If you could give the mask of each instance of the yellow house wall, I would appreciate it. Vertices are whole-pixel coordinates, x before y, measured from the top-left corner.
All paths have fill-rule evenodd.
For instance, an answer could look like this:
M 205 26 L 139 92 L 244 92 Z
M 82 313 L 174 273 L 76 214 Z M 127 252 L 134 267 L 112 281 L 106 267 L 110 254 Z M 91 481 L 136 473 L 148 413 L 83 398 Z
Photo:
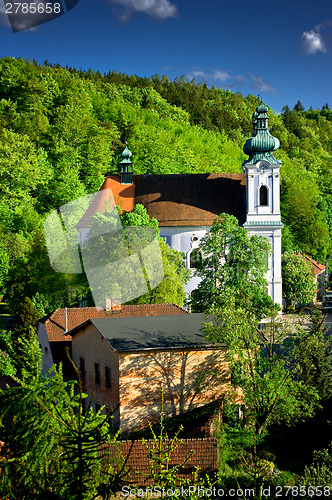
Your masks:
M 161 405 L 161 389 L 164 389 L 164 415 L 173 416 L 211 402 L 223 396 L 230 387 L 230 366 L 225 360 L 225 348 L 218 349 L 155 351 L 142 351 L 138 353 L 120 353 L 119 360 L 119 399 L 121 403 L 120 418 L 120 427 L 122 431 L 146 426 L 149 421 L 158 421 Z
M 84 391 L 91 396 L 91 401 L 94 408 L 96 403 L 100 405 L 105 405 L 113 409 L 117 408 L 119 401 L 119 382 L 118 359 L 118 353 L 113 350 L 105 339 L 100 334 L 92 324 L 88 324 L 85 328 L 74 335 L 72 345 L 72 356 L 76 367 L 80 368 L 80 357 L 85 360 L 85 372 Z M 111 369 L 111 388 L 106 388 L 105 373 L 105 365 Z M 100 368 L 100 384 L 96 384 L 95 379 L 95 363 L 98 363 Z M 113 422 L 116 426 L 119 422 L 119 411 L 116 411 Z

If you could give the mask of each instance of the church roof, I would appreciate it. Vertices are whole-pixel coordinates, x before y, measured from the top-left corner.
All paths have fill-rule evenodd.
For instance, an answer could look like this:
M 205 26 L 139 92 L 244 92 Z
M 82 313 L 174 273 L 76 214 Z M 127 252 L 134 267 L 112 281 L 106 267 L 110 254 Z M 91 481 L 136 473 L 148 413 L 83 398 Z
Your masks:
M 245 223 L 246 207 L 246 179 L 244 173 L 207 173 L 203 174 L 185 174 L 133 175 L 133 184 L 121 184 L 119 175 L 108 176 L 101 187 L 99 192 L 105 192 L 105 196 L 97 196 L 76 226 L 77 228 L 84 227 L 89 227 L 89 221 L 91 216 L 107 207 L 112 192 L 117 205 L 124 211 L 131 211 L 136 203 L 144 205 L 150 217 L 155 217 L 158 221 L 160 226 L 172 227 L 177 226 L 210 226 L 215 218 L 223 212 L 233 215 L 239 219 L 240 224 Z
M 316 261 L 307 255 L 305 254 L 301 254 L 304 258 L 306 262 L 310 263 L 312 267 L 312 273 L 316 276 L 326 271 L 326 266 Z
M 270 134 L 268 126 L 268 114 L 267 116 L 268 107 L 262 102 L 256 109 L 253 115 L 254 134 L 251 138 L 247 140 L 243 148 L 245 154 L 249 155 L 249 160 L 244 163 L 247 164 L 254 164 L 261 160 L 264 160 L 271 164 L 280 164 L 281 162 L 275 158 L 273 154 L 280 146 L 279 140 Z
M 112 193 L 113 195 L 115 203 L 119 207 L 124 211 L 131 211 L 134 207 L 135 184 L 121 184 L 120 179 L 120 175 L 111 175 L 106 178 L 99 191 L 102 196 L 96 196 L 83 216 L 76 225 L 77 229 L 90 226 L 89 222 L 91 217 L 97 213 L 102 212 L 107 208 L 114 208 L 113 200 L 109 200 Z M 109 202 L 111 202 L 112 207 L 109 207 Z
M 223 212 L 231 214 L 237 217 L 242 225 L 245 221 L 246 193 L 246 184 L 245 173 L 207 173 L 205 174 L 182 174 L 148 175 L 134 176 L 135 187 L 135 203 L 143 204 L 151 217 L 155 217 L 158 221 L 160 226 L 210 226 L 215 218 Z

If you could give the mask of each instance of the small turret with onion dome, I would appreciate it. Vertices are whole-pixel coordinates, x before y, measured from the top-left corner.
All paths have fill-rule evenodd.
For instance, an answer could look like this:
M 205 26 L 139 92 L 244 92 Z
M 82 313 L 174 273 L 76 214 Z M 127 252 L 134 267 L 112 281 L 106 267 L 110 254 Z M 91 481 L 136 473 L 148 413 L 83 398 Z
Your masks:
M 125 145 L 126 143 L 125 149 L 122 151 L 121 156 L 123 158 L 120 162 L 120 168 L 121 184 L 132 184 L 133 169 L 132 164 L 133 166 L 133 162 L 131 161 L 132 153 L 129 149 L 126 141 Z
M 268 126 L 268 114 L 267 116 L 268 107 L 262 102 L 256 109 L 256 110 L 253 114 L 254 133 L 252 138 L 248 139 L 245 144 L 243 150 L 245 154 L 249 155 L 249 160 L 244 163 L 247 164 L 254 164 L 261 160 L 265 160 L 270 164 L 280 164 L 281 162 L 274 157 L 273 152 L 277 150 L 280 146 L 279 140 L 270 134 Z

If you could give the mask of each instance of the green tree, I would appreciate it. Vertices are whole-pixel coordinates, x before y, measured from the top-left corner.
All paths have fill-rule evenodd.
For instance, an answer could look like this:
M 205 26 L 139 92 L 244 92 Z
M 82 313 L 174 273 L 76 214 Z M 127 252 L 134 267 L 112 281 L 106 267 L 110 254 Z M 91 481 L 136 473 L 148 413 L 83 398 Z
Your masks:
M 330 341 L 326 336 L 327 328 L 325 322 L 326 318 L 319 309 L 313 308 L 310 313 L 310 321 L 308 331 L 302 331 L 301 340 L 299 344 L 299 365 L 298 380 L 302 381 L 306 384 L 316 388 L 321 399 L 327 399 L 331 397 L 332 393 L 332 383 L 331 372 L 332 368 L 330 346 Z
M 3 241 L 0 244 L 0 296 L 4 294 L 5 288 L 5 281 L 8 274 L 10 262 L 9 256 Z
M 259 435 L 265 432 L 271 424 L 281 422 L 292 423 L 312 416 L 319 399 L 318 391 L 312 386 L 296 379 L 296 375 L 298 371 L 299 357 L 298 344 L 299 336 L 292 338 L 289 331 L 285 331 L 276 318 L 276 310 L 271 310 L 269 322 L 265 324 L 265 329 L 261 331 L 257 329 L 257 317 L 247 308 L 238 303 L 236 295 L 231 289 L 228 294 L 228 299 L 224 306 L 215 310 L 215 320 L 206 324 L 205 330 L 209 339 L 226 344 L 228 348 L 227 356 L 231 366 L 235 398 L 242 403 L 247 424 Z
M 184 254 L 170 248 L 166 243 L 164 239 L 159 237 L 159 242 L 164 270 L 164 277 L 161 283 L 155 288 L 151 290 L 146 294 L 133 301 L 133 303 L 173 303 L 182 306 L 185 299 L 184 285 L 188 281 L 190 274 L 185 265 Z M 137 204 L 131 212 L 126 212 L 120 215 L 120 218 L 124 228 L 127 226 L 137 226 L 150 227 L 155 229 L 159 235 L 158 221 L 154 218 L 150 218 L 146 210 L 143 205 Z
M 282 269 L 283 291 L 283 297 L 286 303 L 287 308 L 293 308 L 299 305 L 308 304 L 315 296 L 317 286 L 315 282 L 310 263 L 306 262 L 301 254 L 291 253 L 287 253 L 282 256 Z
M 63 381 L 61 370 L 52 369 L 52 372 L 42 375 L 40 351 L 37 342 L 21 340 L 22 347 L 25 351 L 25 364 L 19 364 L 15 358 L 11 359 L 17 371 L 21 373 L 20 377 L 11 373 L 17 385 L 0 391 L 0 436 L 5 443 L 0 450 L 1 475 L 0 480 L 0 491 L 3 498 L 18 499 L 33 499 L 40 498 L 81 500 L 95 497 L 108 498 L 116 488 L 120 475 L 116 471 L 112 457 L 112 450 L 115 440 L 112 436 L 110 426 L 111 414 L 102 415 L 102 409 L 94 414 L 91 408 L 83 409 L 83 402 L 86 397 L 82 392 L 80 381 L 67 383 Z M 117 470 L 121 470 L 121 463 Z
M 185 266 L 183 254 L 172 249 L 167 245 L 163 239 L 159 237 L 159 243 L 164 270 L 164 277 L 160 284 L 153 289 L 149 289 L 149 292 L 130 302 L 133 303 L 163 303 L 172 302 L 182 306 L 185 299 L 184 285 L 189 278 L 189 273 Z M 96 214 L 91 220 L 91 236 L 95 235 L 98 239 L 98 248 L 101 254 L 101 258 L 107 263 L 109 259 L 114 260 L 119 259 L 123 257 L 123 250 L 121 236 L 117 247 L 114 233 L 110 232 L 111 228 L 116 226 L 116 219 L 111 211 L 107 211 L 103 214 Z M 125 231 L 127 226 L 137 226 L 150 228 L 155 230 L 159 236 L 158 221 L 154 218 L 150 218 L 146 210 L 143 205 L 137 204 L 131 212 L 124 212 L 120 214 L 120 220 Z M 94 251 L 94 257 L 96 260 L 96 254 Z
M 267 256 L 271 251 L 268 241 L 264 238 L 255 235 L 250 238 L 246 229 L 239 226 L 237 218 L 226 214 L 221 214 L 214 222 L 210 230 L 202 240 L 200 247 L 202 254 L 202 259 L 196 272 L 202 279 L 192 298 L 192 304 L 195 311 L 205 311 L 217 306 L 222 307 L 227 304 L 229 290 L 231 290 L 239 304 L 246 305 L 257 314 L 261 315 L 272 306 L 272 301 L 266 292 L 267 284 L 265 277 L 267 269 Z
M 303 475 L 299 479 L 299 484 L 303 485 L 308 488 L 308 494 L 307 498 L 315 494 L 315 487 L 319 492 L 318 487 L 321 491 L 325 491 L 328 495 L 330 493 L 332 486 L 332 443 L 330 443 L 329 447 L 322 450 L 317 450 L 313 452 L 312 462 L 310 465 L 305 467 Z
M 300 100 L 298 100 L 293 109 L 295 111 L 300 112 L 304 112 L 305 109 L 303 105 Z

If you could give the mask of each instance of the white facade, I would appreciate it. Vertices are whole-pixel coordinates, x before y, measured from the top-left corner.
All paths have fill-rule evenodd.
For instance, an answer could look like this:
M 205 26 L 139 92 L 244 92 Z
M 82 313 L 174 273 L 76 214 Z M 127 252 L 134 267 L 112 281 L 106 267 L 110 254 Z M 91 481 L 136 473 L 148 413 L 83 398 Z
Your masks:
M 272 254 L 268 259 L 268 271 L 266 277 L 268 284 L 268 292 L 274 302 L 278 304 L 282 307 L 282 289 L 281 266 L 281 230 L 283 226 L 280 216 L 280 164 L 271 164 L 265 160 L 261 160 L 254 164 L 245 163 L 244 168 L 247 180 L 247 217 L 244 226 L 249 232 L 250 235 L 263 236 L 267 238 L 271 246 Z
M 202 278 L 195 276 L 195 269 L 191 265 L 191 256 L 193 251 L 199 248 L 200 242 L 209 229 L 209 226 L 198 226 L 196 227 L 160 227 L 160 236 L 166 239 L 166 243 L 173 249 L 184 253 L 186 266 L 191 272 L 191 276 L 186 285 L 185 286 L 185 291 L 188 297 L 194 289 L 196 289 Z

